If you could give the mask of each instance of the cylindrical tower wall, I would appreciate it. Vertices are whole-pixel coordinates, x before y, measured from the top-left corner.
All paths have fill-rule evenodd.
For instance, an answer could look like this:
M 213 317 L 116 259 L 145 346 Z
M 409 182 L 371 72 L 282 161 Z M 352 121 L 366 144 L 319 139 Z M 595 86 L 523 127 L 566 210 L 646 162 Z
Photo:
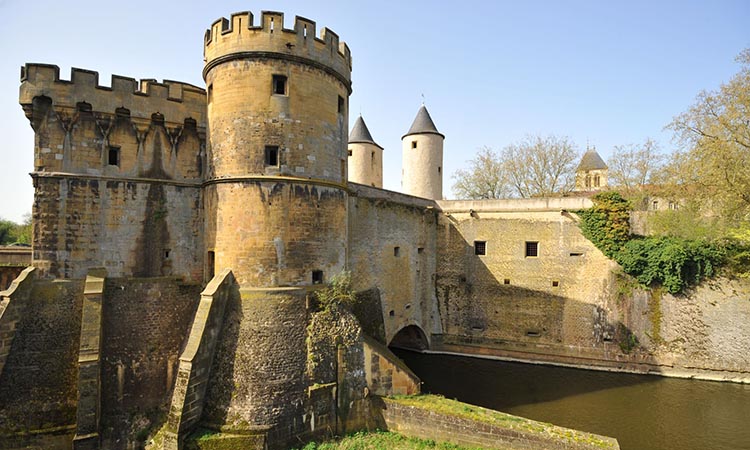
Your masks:
M 350 57 L 348 49 L 334 33 L 324 29 L 320 39 L 315 37 L 315 23 L 301 18 L 296 18 L 294 30 L 283 29 L 283 14 L 263 12 L 260 26 L 254 26 L 251 13 L 235 14 L 230 20 L 220 19 L 206 33 L 204 76 L 207 84 L 208 106 L 208 176 L 205 189 L 207 271 L 208 275 L 230 266 L 242 288 L 307 285 L 322 282 L 345 268 L 346 255 L 347 205 L 345 186 L 347 175 L 348 98 L 350 91 Z
M 349 181 L 379 188 L 383 188 L 383 149 L 376 145 L 371 143 L 358 142 L 349 144 L 348 173 Z
M 419 197 L 438 200 L 443 199 L 442 187 L 443 173 L 443 136 L 436 133 L 409 134 L 402 138 L 402 192 Z

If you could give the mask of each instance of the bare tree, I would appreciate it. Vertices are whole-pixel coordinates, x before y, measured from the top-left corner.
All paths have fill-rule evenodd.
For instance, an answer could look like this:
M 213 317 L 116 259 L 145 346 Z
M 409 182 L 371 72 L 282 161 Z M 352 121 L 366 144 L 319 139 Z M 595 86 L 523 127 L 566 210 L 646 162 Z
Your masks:
M 575 165 L 579 159 L 579 155 L 571 141 L 566 137 L 558 137 L 553 135 L 543 136 L 528 136 L 518 144 L 512 144 L 504 148 L 501 157 L 509 174 L 510 180 L 516 196 L 524 198 L 565 194 L 571 191 L 575 186 Z
M 521 142 L 507 146 L 499 153 L 488 147 L 482 147 L 475 158 L 469 162 L 469 168 L 458 170 L 453 176 L 455 182 L 453 186 L 454 195 L 459 198 L 478 199 L 485 199 L 515 197 L 530 197 L 560 195 L 570 192 L 574 188 L 575 174 L 575 165 L 580 157 L 571 141 L 565 137 L 550 136 L 528 136 Z
M 480 148 L 475 158 L 470 161 L 468 169 L 459 169 L 453 175 L 454 180 L 453 191 L 454 195 L 463 199 L 496 199 L 508 197 L 510 193 L 507 174 L 498 154 L 492 148 L 485 146 Z
M 654 175 L 660 171 L 663 165 L 664 157 L 660 154 L 658 144 L 648 138 L 643 144 L 634 144 L 615 146 L 614 151 L 607 163 L 609 170 L 608 178 L 612 186 L 630 191 L 635 190 L 643 190 L 645 185 L 652 182 Z

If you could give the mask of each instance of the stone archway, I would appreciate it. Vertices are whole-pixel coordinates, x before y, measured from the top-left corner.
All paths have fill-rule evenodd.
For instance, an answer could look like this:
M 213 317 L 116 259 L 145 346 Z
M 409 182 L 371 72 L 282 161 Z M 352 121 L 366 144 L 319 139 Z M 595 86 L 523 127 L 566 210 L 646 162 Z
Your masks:
M 429 342 L 425 333 L 418 325 L 408 325 L 397 332 L 391 340 L 388 347 L 409 349 L 410 350 L 424 350 L 429 348 Z

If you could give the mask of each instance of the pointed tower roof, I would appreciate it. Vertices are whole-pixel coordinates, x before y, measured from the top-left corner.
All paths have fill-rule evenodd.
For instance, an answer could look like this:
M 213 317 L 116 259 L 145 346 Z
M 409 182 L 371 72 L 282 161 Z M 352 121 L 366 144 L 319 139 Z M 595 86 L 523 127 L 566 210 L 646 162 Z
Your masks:
M 429 113 L 424 105 L 422 105 L 419 110 L 409 130 L 402 138 L 414 134 L 437 134 L 444 138 L 445 136 L 438 131 Z
M 594 170 L 607 169 L 608 167 L 600 156 L 596 151 L 595 148 L 589 148 L 583 156 L 579 165 L 577 168 L 577 171 L 583 171 Z
M 374 144 L 382 149 L 382 147 L 375 142 L 372 137 L 370 132 L 361 115 L 360 115 L 355 122 L 355 123 L 350 132 L 348 143 L 363 143 Z

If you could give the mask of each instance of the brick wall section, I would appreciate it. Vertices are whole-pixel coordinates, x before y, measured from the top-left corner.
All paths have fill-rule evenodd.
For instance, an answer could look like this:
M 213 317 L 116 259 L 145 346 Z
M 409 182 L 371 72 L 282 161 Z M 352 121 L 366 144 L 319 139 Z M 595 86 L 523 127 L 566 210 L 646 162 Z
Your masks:
M 210 372 L 214 356 L 214 352 L 224 320 L 226 305 L 232 298 L 238 295 L 237 285 L 231 270 L 226 269 L 212 279 L 201 294 L 200 303 L 193 319 L 188 339 L 184 349 L 180 356 L 175 387 L 173 392 L 165 436 L 164 450 L 180 449 L 182 440 L 201 417 Z
M 101 370 L 102 305 L 103 296 L 106 273 L 105 269 L 91 269 L 85 281 L 82 310 L 81 331 L 78 360 L 79 369 L 78 378 L 78 393 L 77 426 L 74 446 L 75 450 L 99 449 L 99 441 Z
M 437 215 L 433 201 L 360 185 L 349 182 L 349 269 L 352 274 L 352 285 L 358 291 L 378 287 L 381 301 L 386 343 L 390 343 L 394 336 L 406 326 L 415 325 L 424 331 L 427 336 L 441 332 L 441 324 L 435 297 L 436 256 L 438 252 L 436 231 Z
M 381 396 L 404 395 L 419 394 L 421 387 L 421 381 L 407 366 L 386 347 L 367 335 L 363 336 L 365 373 L 368 387 L 370 393 Z
M 504 426 L 416 406 L 400 404 L 398 399 L 384 398 L 383 419 L 388 430 L 408 436 L 439 441 L 444 441 L 466 446 L 508 450 L 585 450 L 620 449 L 616 439 L 576 431 L 513 416 L 513 425 Z M 453 402 L 475 411 L 493 412 L 471 405 L 465 405 L 458 402 Z M 524 424 L 519 427 L 514 424 Z
M 25 268 L 21 266 L 0 266 L 0 291 L 10 288 L 12 283 L 21 273 Z
M 28 298 L 33 281 L 34 268 L 25 268 L 11 284 L 8 289 L 0 292 L 0 379 L 16 333 L 17 327 L 22 315 L 25 306 L 28 302 Z
M 76 421 L 78 360 L 83 280 L 67 281 L 50 281 L 35 279 L 21 317 L 17 325 L 16 335 L 0 379 L 0 443 L 7 442 L 5 437 L 20 430 L 39 433 L 59 433 L 69 427 L 73 427 L 66 441 L 70 442 Z
M 113 450 L 141 445 L 136 439 L 144 437 L 142 431 L 152 426 L 160 414 L 166 412 L 175 376 L 180 349 L 190 328 L 190 324 L 199 300 L 200 284 L 186 284 L 176 278 L 107 278 L 105 284 L 103 311 L 102 369 L 101 424 L 102 447 Z

